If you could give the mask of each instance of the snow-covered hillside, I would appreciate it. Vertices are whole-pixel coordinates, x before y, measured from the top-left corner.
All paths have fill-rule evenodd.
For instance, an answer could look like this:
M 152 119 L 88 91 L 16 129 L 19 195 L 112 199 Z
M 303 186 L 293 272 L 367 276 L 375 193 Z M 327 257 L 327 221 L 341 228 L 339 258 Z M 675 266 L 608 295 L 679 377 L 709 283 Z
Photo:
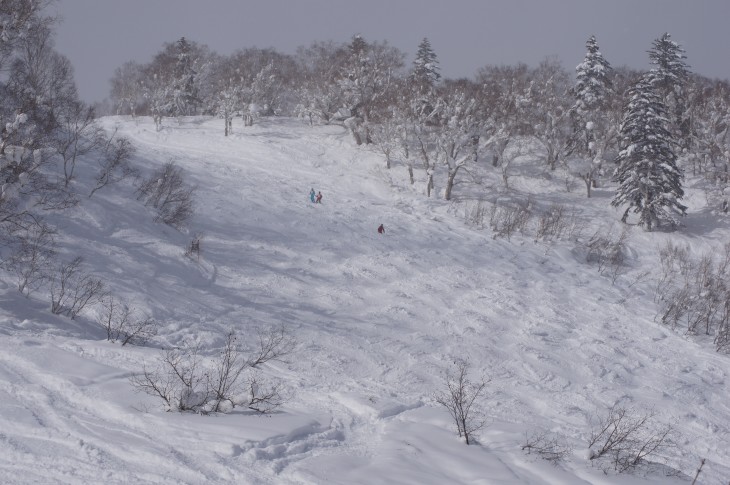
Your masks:
M 145 348 L 109 343 L 89 311 L 75 320 L 51 315 L 44 290 L 23 298 L 8 273 L 0 278 L 0 483 L 18 483 L 451 484 L 689 484 L 702 457 L 707 459 L 698 484 L 721 484 L 730 479 L 730 360 L 701 340 L 676 333 L 654 322 L 653 281 L 659 248 L 670 239 L 689 244 L 696 253 L 721 247 L 730 232 L 703 209 L 704 198 L 688 189 L 690 212 L 683 230 L 673 233 L 630 231 L 631 267 L 615 280 L 587 264 L 576 240 L 536 244 L 530 236 L 515 235 L 510 241 L 464 223 L 467 205 L 424 196 L 422 180 L 411 187 L 405 168 L 396 163 L 390 171 L 374 150 L 355 146 L 342 126 L 309 126 L 298 120 L 267 119 L 224 138 L 222 120 L 203 118 L 169 121 L 159 133 L 150 119 L 103 118 L 105 127 L 131 139 L 137 148 L 134 162 L 146 173 L 173 159 L 197 188 L 195 217 L 184 232 L 153 222 L 153 213 L 136 200 L 128 182 L 106 188 L 51 220 L 60 228 L 61 258 L 81 255 L 114 292 L 161 322 L 159 334 Z M 234 327 L 243 337 L 282 324 L 298 342 L 287 362 L 266 364 L 264 374 L 283 383 L 289 398 L 279 412 L 264 416 L 244 411 L 208 416 L 164 412 L 160 401 L 134 391 L 128 379 L 167 348 L 197 341 L 211 354 L 221 347 L 226 332 Z M 637 409 L 656 410 L 660 422 L 674 424 L 677 446 L 663 453 L 663 465 L 628 474 L 605 473 L 587 459 L 587 441 L 593 422 L 618 401 Z M 564 180 L 535 170 L 535 165 L 515 166 L 510 185 L 542 207 L 555 202 L 578 207 L 588 233 L 620 226 L 607 189 L 596 189 L 588 200 L 579 186 L 566 193 Z M 475 379 L 489 379 L 481 405 L 489 419 L 475 446 L 467 446 L 458 438 L 447 411 L 432 400 L 455 361 L 467 358 Z M 535 432 L 548 432 L 574 451 L 556 466 L 520 449 Z M 492 200 L 506 196 L 498 174 L 485 171 L 480 189 L 465 179 L 455 190 Z M 199 262 L 182 254 L 195 233 L 203 233 Z M 308 201 L 310 188 L 323 192 L 322 205 Z M 83 174 L 76 183 L 80 193 L 89 193 Z

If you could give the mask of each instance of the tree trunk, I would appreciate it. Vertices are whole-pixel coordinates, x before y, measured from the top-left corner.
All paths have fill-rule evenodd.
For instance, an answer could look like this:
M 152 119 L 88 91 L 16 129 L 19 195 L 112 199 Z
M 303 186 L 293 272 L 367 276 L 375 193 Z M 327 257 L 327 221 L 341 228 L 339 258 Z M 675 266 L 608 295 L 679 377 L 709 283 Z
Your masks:
M 581 177 L 584 181 L 586 185 L 587 193 L 587 198 L 591 198 L 591 189 L 594 185 L 593 177 L 591 172 L 587 172 L 586 174 L 581 176 Z
M 456 166 L 455 168 L 449 170 L 445 191 L 444 200 L 451 200 L 451 195 L 456 175 L 460 167 Z
M 558 159 L 558 158 L 557 154 L 552 151 L 554 150 L 548 150 L 548 164 L 551 171 L 555 171 Z

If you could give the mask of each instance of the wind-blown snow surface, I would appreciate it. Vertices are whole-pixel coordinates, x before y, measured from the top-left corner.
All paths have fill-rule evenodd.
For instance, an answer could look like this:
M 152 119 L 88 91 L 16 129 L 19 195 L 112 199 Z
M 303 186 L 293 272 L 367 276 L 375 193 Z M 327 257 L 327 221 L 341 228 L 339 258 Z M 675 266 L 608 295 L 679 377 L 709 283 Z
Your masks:
M 185 233 L 152 222 L 153 214 L 134 199 L 129 183 L 105 188 L 76 208 L 53 219 L 62 229 L 61 257 L 83 256 L 116 293 L 161 321 L 160 335 L 146 348 L 106 343 L 90 312 L 75 320 L 51 316 L 43 291 L 24 299 L 8 274 L 0 281 L 0 483 L 501 484 L 581 484 L 688 483 L 703 456 L 707 459 L 699 484 L 726 483 L 730 476 L 730 360 L 702 341 L 676 334 L 653 322 L 652 276 L 638 277 L 657 265 L 656 250 L 670 237 L 702 251 L 726 241 L 729 232 L 700 213 L 701 196 L 681 233 L 667 234 L 632 231 L 633 269 L 613 282 L 583 260 L 574 242 L 539 244 L 519 235 L 509 242 L 464 224 L 462 207 L 423 196 L 421 185 L 410 186 L 402 165 L 386 171 L 382 158 L 368 148 L 354 146 L 342 126 L 308 126 L 298 120 L 268 120 L 224 138 L 221 119 L 170 120 L 160 133 L 148 119 L 105 118 L 106 127 L 132 139 L 138 150 L 135 160 L 146 172 L 173 158 L 197 187 L 197 213 Z M 244 412 L 213 416 L 165 413 L 155 399 L 134 392 L 127 378 L 155 359 L 160 348 L 198 340 L 212 355 L 230 327 L 245 335 L 283 323 L 299 343 L 289 362 L 266 365 L 266 376 L 284 382 L 290 398 L 281 411 L 265 417 Z M 663 461 L 681 474 L 667 476 L 668 467 L 631 475 L 606 474 L 585 458 L 591 417 L 600 416 L 617 400 L 636 408 L 657 410 L 662 422 L 674 423 L 678 433 L 677 448 L 668 451 Z M 471 360 L 474 379 L 490 378 L 482 405 L 490 420 L 473 447 L 459 441 L 446 411 L 433 403 L 432 394 L 443 387 L 444 374 L 458 357 Z M 591 199 L 537 173 L 526 179 L 514 175 L 511 184 L 542 202 L 576 203 L 593 229 L 615 222 L 617 214 L 608 207 L 610 191 L 597 189 Z M 550 431 L 575 452 L 557 467 L 521 451 L 526 436 L 536 431 Z M 182 256 L 184 247 L 196 231 L 204 233 L 200 262 Z M 322 205 L 308 202 L 310 187 L 323 192 Z M 485 181 L 489 198 L 498 194 L 499 182 Z M 384 237 L 375 232 L 379 223 L 386 225 Z M 88 193 L 83 176 L 76 187 Z

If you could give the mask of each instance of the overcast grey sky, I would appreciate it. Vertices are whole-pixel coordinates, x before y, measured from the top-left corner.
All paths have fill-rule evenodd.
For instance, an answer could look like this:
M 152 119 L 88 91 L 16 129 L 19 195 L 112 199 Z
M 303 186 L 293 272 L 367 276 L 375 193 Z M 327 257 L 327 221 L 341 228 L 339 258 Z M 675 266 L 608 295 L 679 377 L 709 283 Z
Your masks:
M 71 59 L 80 95 L 86 101 L 102 100 L 108 95 L 110 79 L 115 69 L 127 61 L 149 62 L 165 42 L 172 42 L 183 36 L 224 55 L 245 47 L 274 48 L 280 52 L 294 54 L 297 47 L 316 41 L 346 42 L 357 32 L 369 41 L 386 41 L 406 53 L 409 64 L 420 40 L 427 36 L 439 59 L 443 75 L 447 77 L 472 77 L 481 66 L 523 62 L 533 66 L 547 56 L 557 55 L 570 70 L 584 58 L 586 38 L 595 34 L 604 57 L 614 66 L 648 67 L 647 52 L 654 40 L 666 31 L 684 47 L 693 71 L 711 77 L 730 78 L 730 0 L 338 0 L 58 0 L 54 8 L 63 18 L 57 29 L 56 49 Z

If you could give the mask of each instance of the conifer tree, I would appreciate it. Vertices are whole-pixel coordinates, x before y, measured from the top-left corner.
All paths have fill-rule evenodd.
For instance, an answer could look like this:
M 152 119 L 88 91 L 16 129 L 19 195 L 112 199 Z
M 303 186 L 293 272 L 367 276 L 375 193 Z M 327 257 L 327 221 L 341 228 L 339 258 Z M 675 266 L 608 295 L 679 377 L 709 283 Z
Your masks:
M 670 122 L 670 128 L 678 143 L 681 148 L 688 148 L 689 142 L 689 123 L 686 117 L 687 110 L 686 87 L 690 74 L 689 67 L 685 61 L 685 52 L 678 43 L 671 40 L 670 34 L 665 33 L 659 38 L 652 42 L 653 47 L 649 52 L 651 64 L 655 66 L 650 72 L 650 80 L 655 86 L 667 109 Z
M 622 148 L 617 158 L 619 165 L 616 171 L 616 177 L 620 185 L 611 204 L 617 207 L 629 204 L 621 220 L 625 223 L 630 211 L 639 214 L 639 224 L 649 231 L 663 223 L 677 224 L 676 215 L 685 215 L 686 207 L 679 202 L 683 195 L 681 170 L 677 166 L 672 137 L 667 125 L 666 110 L 661 97 L 657 91 L 651 75 L 645 75 L 629 90 L 630 100 L 626 109 L 620 132 Z
M 433 88 L 441 78 L 439 65 L 437 57 L 431 46 L 430 42 L 428 38 L 424 38 L 419 45 L 413 64 L 412 78 L 417 85 L 429 88 Z
M 196 106 L 199 102 L 196 81 L 197 72 L 195 66 L 195 60 L 193 57 L 193 47 L 184 36 L 175 43 L 176 57 L 173 75 L 173 86 L 172 90 L 174 98 L 173 107 L 175 114 L 182 115 L 187 115 L 194 114 Z
M 573 108 L 575 135 L 580 144 L 576 148 L 586 152 L 590 158 L 594 157 L 597 149 L 596 144 L 597 138 L 604 138 L 608 129 L 606 121 L 605 109 L 608 105 L 612 90 L 611 74 L 612 68 L 609 63 L 600 52 L 595 36 L 591 36 L 586 43 L 587 51 L 583 62 L 576 67 L 576 83 L 573 89 L 575 100 Z

